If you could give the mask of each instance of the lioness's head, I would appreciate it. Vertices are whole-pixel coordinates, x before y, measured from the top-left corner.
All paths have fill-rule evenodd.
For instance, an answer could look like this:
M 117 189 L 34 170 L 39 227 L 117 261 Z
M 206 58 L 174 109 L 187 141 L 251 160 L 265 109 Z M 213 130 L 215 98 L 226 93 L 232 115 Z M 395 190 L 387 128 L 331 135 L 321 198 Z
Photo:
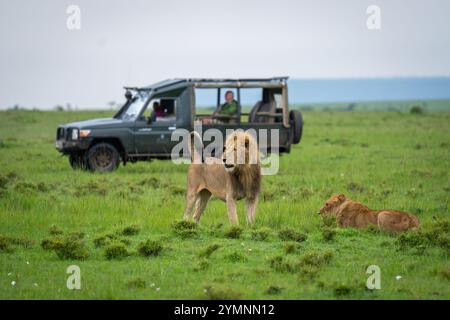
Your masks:
M 239 130 L 229 135 L 226 140 L 225 143 L 222 157 L 225 168 L 228 172 L 232 172 L 240 167 L 259 163 L 259 159 L 258 148 L 256 140 L 250 133 Z
M 327 200 L 320 210 L 319 213 L 320 214 L 326 214 L 335 213 L 337 208 L 346 200 L 346 198 L 344 194 L 339 194 L 341 195 L 337 195 L 333 196 Z

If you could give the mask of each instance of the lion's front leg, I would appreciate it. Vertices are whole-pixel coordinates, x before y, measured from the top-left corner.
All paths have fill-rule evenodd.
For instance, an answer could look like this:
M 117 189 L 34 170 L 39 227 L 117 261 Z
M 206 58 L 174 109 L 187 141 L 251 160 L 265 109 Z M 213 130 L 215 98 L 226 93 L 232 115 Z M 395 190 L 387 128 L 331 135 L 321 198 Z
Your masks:
M 228 215 L 230 223 L 234 225 L 238 225 L 239 224 L 238 219 L 236 205 L 236 199 L 230 196 L 227 196 L 226 201 L 227 208 L 228 212 Z
M 256 210 L 258 202 L 258 197 L 256 196 L 255 198 L 246 200 L 247 210 L 247 223 L 249 224 L 253 224 L 255 221 Z

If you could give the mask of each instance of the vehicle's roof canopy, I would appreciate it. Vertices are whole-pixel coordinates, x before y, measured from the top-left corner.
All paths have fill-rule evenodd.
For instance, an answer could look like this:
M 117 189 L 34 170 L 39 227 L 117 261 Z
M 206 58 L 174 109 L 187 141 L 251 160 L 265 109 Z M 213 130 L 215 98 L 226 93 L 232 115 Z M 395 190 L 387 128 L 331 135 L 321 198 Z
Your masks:
M 191 86 L 197 88 L 281 88 L 285 86 L 288 77 L 274 77 L 270 78 L 244 78 L 240 79 L 236 78 L 183 78 L 169 79 L 144 87 L 124 87 L 127 89 L 135 90 L 168 91 Z

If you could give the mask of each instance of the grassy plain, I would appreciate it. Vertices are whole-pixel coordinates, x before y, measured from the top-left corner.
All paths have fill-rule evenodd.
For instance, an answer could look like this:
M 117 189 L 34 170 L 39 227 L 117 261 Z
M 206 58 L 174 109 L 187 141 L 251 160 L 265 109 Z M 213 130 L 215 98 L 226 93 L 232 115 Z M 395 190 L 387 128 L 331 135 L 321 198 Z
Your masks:
M 125 166 L 110 174 L 97 174 L 71 170 L 66 157 L 60 156 L 53 146 L 57 124 L 98 117 L 108 117 L 112 112 L 81 112 L 1 111 L 0 120 L 0 299 L 174 299 L 234 298 L 261 299 L 450 299 L 450 273 L 448 224 L 450 211 L 450 112 L 427 112 L 420 114 L 393 112 L 304 112 L 304 134 L 302 142 L 282 157 L 278 175 L 264 177 L 261 199 L 254 228 L 243 226 L 242 233 L 229 229 L 225 205 L 216 199 L 211 201 L 198 227 L 192 231 L 174 223 L 182 218 L 187 165 L 176 166 L 169 161 L 142 162 Z M 325 226 L 316 212 L 326 198 L 335 193 L 343 193 L 374 208 L 395 208 L 419 215 L 424 232 L 393 236 L 372 230 L 336 229 L 332 226 Z M 381 270 L 381 290 L 366 290 L 366 267 L 377 264 Z M 66 268 L 73 263 L 81 268 L 81 290 L 68 290 Z M 238 208 L 241 224 L 245 221 L 244 206 L 241 202 Z

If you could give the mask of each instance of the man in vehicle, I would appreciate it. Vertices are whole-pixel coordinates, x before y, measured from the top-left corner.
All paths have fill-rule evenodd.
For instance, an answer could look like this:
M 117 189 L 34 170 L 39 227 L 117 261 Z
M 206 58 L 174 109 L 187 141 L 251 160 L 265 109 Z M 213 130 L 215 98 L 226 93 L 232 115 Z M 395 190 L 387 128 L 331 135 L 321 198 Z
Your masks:
M 154 122 L 156 121 L 157 117 L 165 117 L 166 115 L 164 111 L 157 100 L 153 104 L 153 110 L 151 114 L 151 121 Z
M 216 116 L 222 122 L 228 123 L 232 123 L 236 122 L 236 119 L 232 118 L 222 117 L 219 116 L 228 116 L 232 117 L 237 115 L 238 107 L 238 102 L 234 99 L 234 95 L 232 91 L 228 90 L 225 94 L 225 98 L 226 102 L 223 104 L 214 112 L 213 117 Z

